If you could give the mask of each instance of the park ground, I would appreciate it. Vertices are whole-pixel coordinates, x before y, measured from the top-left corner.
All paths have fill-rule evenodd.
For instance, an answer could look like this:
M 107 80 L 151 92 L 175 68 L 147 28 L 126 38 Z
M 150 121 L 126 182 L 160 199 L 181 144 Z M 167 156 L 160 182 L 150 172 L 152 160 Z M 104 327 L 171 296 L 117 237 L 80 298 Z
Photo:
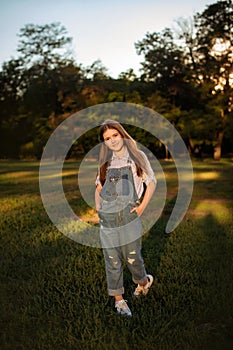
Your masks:
M 166 204 L 160 218 L 143 238 L 143 254 L 147 270 L 155 276 L 155 282 L 147 297 L 135 300 L 132 296 L 134 288 L 129 272 L 125 269 L 125 296 L 133 313 L 133 318 L 118 317 L 115 313 L 113 300 L 107 296 L 103 255 L 101 249 L 82 245 L 68 238 L 56 229 L 48 217 L 41 201 L 38 180 L 39 162 L 23 161 L 0 161 L 0 197 L 1 287 L 0 292 L 1 306 L 0 319 L 1 350 L 51 350 L 55 349 L 92 350 L 136 350 L 140 349 L 155 350 L 229 350 L 233 348 L 233 234 L 232 210 L 233 198 L 232 177 L 233 163 L 229 158 L 216 162 L 208 159 L 203 161 L 193 160 L 194 178 L 194 189 L 191 203 L 183 220 L 173 232 L 166 234 L 165 227 L 173 207 L 177 189 L 176 169 L 174 163 L 161 161 L 161 165 L 165 174 L 168 188 Z M 86 206 L 77 189 L 77 176 L 78 162 L 69 161 L 64 165 L 63 184 L 67 200 L 83 219 L 95 225 L 96 215 L 94 210 Z

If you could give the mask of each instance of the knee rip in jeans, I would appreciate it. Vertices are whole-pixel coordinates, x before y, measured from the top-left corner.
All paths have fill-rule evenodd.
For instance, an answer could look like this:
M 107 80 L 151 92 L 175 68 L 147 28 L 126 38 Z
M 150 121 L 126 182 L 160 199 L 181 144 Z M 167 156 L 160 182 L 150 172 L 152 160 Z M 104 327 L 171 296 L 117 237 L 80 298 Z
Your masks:
M 133 264 L 135 261 L 135 259 L 127 257 L 129 258 L 127 260 L 129 264 Z
M 109 259 L 111 259 L 113 264 L 116 265 L 118 264 L 118 261 L 117 260 L 113 261 L 114 257 L 113 256 L 109 256 Z
M 133 264 L 135 261 L 135 259 L 130 257 L 129 256 L 127 260 L 129 264 Z M 130 252 L 129 251 L 129 255 L 135 255 L 136 253 L 136 251 L 134 250 Z

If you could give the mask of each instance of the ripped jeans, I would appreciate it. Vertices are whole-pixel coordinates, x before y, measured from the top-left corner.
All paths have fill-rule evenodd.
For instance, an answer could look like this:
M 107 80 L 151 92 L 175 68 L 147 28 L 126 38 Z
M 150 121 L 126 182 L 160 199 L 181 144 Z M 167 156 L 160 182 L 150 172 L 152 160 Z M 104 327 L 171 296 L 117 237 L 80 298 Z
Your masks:
M 103 211 L 99 211 L 100 223 L 100 235 L 104 254 L 108 293 L 111 296 L 121 295 L 124 293 L 123 278 L 123 261 L 125 261 L 128 268 L 131 273 L 133 282 L 136 283 L 143 283 L 146 277 L 146 272 L 143 259 L 141 253 L 141 246 L 142 224 L 136 213 L 130 213 L 132 207 L 127 205 L 128 206 L 119 207 L 117 212 L 112 213 L 111 210 L 107 214 L 103 204 Z M 109 209 L 109 203 L 108 206 L 108 211 Z
M 124 293 L 123 278 L 123 269 L 122 262 L 124 259 L 132 275 L 132 280 L 136 283 L 143 283 L 145 279 L 146 275 L 143 259 L 141 255 L 141 240 L 139 239 L 124 246 L 111 248 L 107 248 L 103 249 L 105 261 L 106 274 L 107 280 L 108 290 L 108 294 L 111 296 L 121 295 Z

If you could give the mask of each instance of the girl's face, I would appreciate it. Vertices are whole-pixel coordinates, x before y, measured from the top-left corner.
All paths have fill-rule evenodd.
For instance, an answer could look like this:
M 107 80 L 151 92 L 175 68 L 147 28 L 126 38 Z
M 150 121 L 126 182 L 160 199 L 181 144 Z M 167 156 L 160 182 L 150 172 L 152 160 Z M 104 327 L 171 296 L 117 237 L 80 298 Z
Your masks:
M 119 152 L 123 147 L 124 145 L 124 141 L 120 133 L 115 129 L 107 129 L 103 134 L 104 141 L 106 146 L 111 150 L 115 152 Z

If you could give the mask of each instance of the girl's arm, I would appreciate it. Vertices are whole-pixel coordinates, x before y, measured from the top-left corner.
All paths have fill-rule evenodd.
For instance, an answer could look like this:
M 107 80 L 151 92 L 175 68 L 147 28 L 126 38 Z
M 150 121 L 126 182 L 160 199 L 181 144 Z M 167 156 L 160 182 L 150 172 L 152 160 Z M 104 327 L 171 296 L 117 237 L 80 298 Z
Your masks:
M 95 203 L 96 209 L 98 212 L 101 208 L 101 206 L 102 198 L 100 196 L 100 192 L 102 188 L 102 187 L 99 183 L 96 187 L 95 194 Z
M 136 207 L 131 210 L 131 213 L 135 212 L 139 215 L 138 216 L 142 215 L 142 214 L 149 202 L 155 190 L 156 186 L 155 182 L 153 181 L 152 181 L 147 185 L 146 190 L 143 199 L 139 206 Z

